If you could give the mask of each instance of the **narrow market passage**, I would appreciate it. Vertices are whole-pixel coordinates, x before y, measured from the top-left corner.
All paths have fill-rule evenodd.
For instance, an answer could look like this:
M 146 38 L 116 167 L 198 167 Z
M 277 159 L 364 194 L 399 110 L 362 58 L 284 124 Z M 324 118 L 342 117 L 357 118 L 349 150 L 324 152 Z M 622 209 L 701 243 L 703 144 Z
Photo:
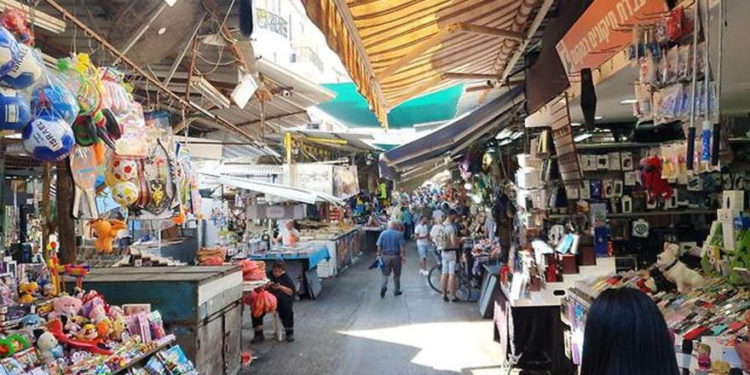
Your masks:
M 325 281 L 323 292 L 316 301 L 306 300 L 295 303 L 295 343 L 288 343 L 269 340 L 259 345 L 249 344 L 253 334 L 248 310 L 244 315 L 243 334 L 243 349 L 251 348 L 258 358 L 251 366 L 244 368 L 242 374 L 357 374 L 361 375 L 410 374 L 497 374 L 501 363 L 499 344 L 492 340 L 492 320 L 482 320 L 479 316 L 476 303 L 446 303 L 428 285 L 425 277 L 419 274 L 415 245 L 409 243 L 409 255 L 402 277 L 403 295 L 395 297 L 391 283 L 385 299 L 379 297 L 380 272 L 367 269 L 374 259 L 374 254 L 366 254 L 340 276 Z M 265 325 L 268 338 L 273 325 L 267 316 Z

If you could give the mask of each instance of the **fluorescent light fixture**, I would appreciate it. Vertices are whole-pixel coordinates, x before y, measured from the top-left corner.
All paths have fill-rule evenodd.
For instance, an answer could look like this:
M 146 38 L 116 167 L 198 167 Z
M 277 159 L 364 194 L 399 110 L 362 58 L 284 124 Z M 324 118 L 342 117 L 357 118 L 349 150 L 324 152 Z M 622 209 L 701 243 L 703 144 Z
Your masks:
M 509 128 L 504 128 L 497 134 L 496 139 L 500 140 L 501 139 L 505 139 L 510 137 L 513 133 L 511 129 Z
M 177 0 L 164 0 L 167 4 L 168 6 L 172 7 L 176 4 Z
M 232 92 L 230 96 L 232 100 L 239 108 L 243 109 L 247 104 L 259 86 L 257 82 L 254 77 L 250 74 L 245 74 L 239 73 L 242 75 L 237 85 Z
M 605 117 L 601 116 L 595 116 L 594 119 L 597 120 L 601 120 Z
M 638 102 L 637 101 L 637 100 L 632 98 L 631 99 L 627 99 L 620 101 L 620 104 L 623 105 L 631 105 Z
M 524 134 L 524 133 L 519 131 L 519 132 L 514 133 L 511 137 L 511 140 L 515 140 L 523 136 Z
M 229 99 L 225 96 L 214 86 L 208 81 L 204 77 L 200 76 L 201 77 L 193 77 L 190 83 L 192 87 L 199 91 L 202 94 L 210 101 L 217 106 L 225 109 L 230 107 L 231 103 Z
M 499 143 L 499 145 L 500 147 L 508 145 L 512 143 L 514 141 L 511 139 L 506 139 Z
M 65 31 L 66 25 L 65 21 L 55 17 L 15 0 L 0 0 L 0 11 L 4 11 L 6 9 L 12 9 L 19 10 L 25 13 L 29 22 L 41 28 L 54 33 L 59 34 Z
M 571 125 L 573 127 L 577 127 L 583 125 L 579 122 L 572 122 Z
M 579 143 L 577 142 L 581 142 L 590 138 L 594 135 L 590 133 L 583 133 L 585 134 L 580 134 L 574 137 L 574 142 Z

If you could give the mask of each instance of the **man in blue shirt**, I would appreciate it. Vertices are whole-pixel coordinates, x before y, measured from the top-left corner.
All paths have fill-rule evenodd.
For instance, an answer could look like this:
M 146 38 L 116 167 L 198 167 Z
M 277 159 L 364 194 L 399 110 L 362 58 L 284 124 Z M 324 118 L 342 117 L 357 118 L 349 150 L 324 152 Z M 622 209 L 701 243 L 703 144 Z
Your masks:
M 398 224 L 391 220 L 388 224 L 388 229 L 382 232 L 377 240 L 378 256 L 382 259 L 383 265 L 381 269 L 383 277 L 380 295 L 383 299 L 387 290 L 388 280 L 392 271 L 394 275 L 394 295 L 398 296 L 402 294 L 400 287 L 400 280 L 402 264 L 406 259 L 404 234 L 397 230 Z

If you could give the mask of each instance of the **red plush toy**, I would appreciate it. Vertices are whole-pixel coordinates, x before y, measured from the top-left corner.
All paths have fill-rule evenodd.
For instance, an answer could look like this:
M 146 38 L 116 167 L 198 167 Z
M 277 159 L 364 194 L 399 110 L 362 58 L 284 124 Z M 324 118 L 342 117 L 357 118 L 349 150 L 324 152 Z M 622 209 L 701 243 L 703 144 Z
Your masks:
M 658 199 L 664 201 L 669 199 L 673 196 L 673 191 L 666 179 L 662 179 L 662 160 L 656 156 L 652 156 L 648 157 L 645 157 L 640 160 L 640 165 L 642 169 L 641 177 L 641 181 L 648 194 L 648 200 L 651 205 Z

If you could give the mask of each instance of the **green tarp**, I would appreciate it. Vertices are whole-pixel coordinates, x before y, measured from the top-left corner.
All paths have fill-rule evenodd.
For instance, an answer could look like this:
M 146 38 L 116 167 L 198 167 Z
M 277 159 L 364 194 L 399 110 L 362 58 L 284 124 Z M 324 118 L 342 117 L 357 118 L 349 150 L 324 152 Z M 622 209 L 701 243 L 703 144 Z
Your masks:
M 416 124 L 452 120 L 455 116 L 458 102 L 463 92 L 463 84 L 458 84 L 442 90 L 411 99 L 394 108 L 388 115 L 389 127 L 395 129 L 411 127 Z M 380 127 L 380 123 L 372 112 L 368 108 L 367 101 L 358 93 L 354 83 L 338 83 L 336 84 L 322 84 L 328 89 L 336 93 L 336 98 L 327 102 L 318 105 L 317 107 L 342 123 L 350 127 Z

